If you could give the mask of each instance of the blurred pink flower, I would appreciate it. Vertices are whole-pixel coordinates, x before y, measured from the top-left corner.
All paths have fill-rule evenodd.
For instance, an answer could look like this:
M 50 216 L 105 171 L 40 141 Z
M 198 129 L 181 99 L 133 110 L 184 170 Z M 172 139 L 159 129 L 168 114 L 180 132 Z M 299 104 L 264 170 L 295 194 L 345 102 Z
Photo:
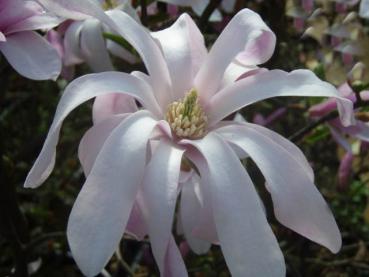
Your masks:
M 348 136 L 364 142 L 369 142 L 369 123 L 362 121 L 358 119 L 354 125 L 350 126 L 343 126 L 337 118 L 328 122 L 332 135 L 336 142 L 345 149 L 346 153 L 342 159 L 340 165 L 339 169 L 338 174 L 339 187 L 342 188 L 346 187 L 348 182 L 351 171 L 351 167 L 353 156 L 351 144 L 349 142 L 344 136 Z M 330 99 L 322 103 L 315 105 L 310 108 L 309 112 L 312 117 L 319 117 L 323 116 L 336 109 L 337 106 L 334 99 Z M 347 98 L 356 103 L 357 99 L 351 87 L 346 83 L 338 88 L 340 95 Z M 360 94 L 363 101 L 369 101 L 369 91 L 362 91 Z
M 55 79 L 60 74 L 61 64 L 60 58 L 55 50 L 46 40 L 33 30 L 44 29 L 48 29 L 53 27 L 60 23 L 60 19 L 50 15 L 45 12 L 40 5 L 33 1 L 17 0 L 0 0 L 0 51 L 5 57 L 11 66 L 20 74 L 28 78 L 36 80 Z
M 219 243 L 232 276 L 285 276 L 284 258 L 274 235 L 268 223 L 262 203 L 247 172 L 238 159 L 249 156 L 260 168 L 265 177 L 268 189 L 272 196 L 276 218 L 284 225 L 335 252 L 341 248 L 341 237 L 333 216 L 327 205 L 314 184 L 313 172 L 302 152 L 293 144 L 276 133 L 255 124 L 222 120 L 227 116 L 248 105 L 274 96 L 319 96 L 336 97 L 341 117 L 346 126 L 352 122 L 352 102 L 339 96 L 333 86 L 320 80 L 309 70 L 297 70 L 289 73 L 279 70 L 261 70 L 256 66 L 265 62 L 273 55 L 276 37 L 258 15 L 250 10 L 244 9 L 235 15 L 208 52 L 202 35 L 190 17 L 184 13 L 170 28 L 150 34 L 129 16 L 119 11 L 110 12 L 109 17 L 89 1 L 72 2 L 59 0 L 51 2 L 62 12 L 85 13 L 94 16 L 112 28 L 130 42 L 141 56 L 149 74 L 138 72 L 127 73 L 109 72 L 87 75 L 77 79 L 68 85 L 61 99 L 44 145 L 25 182 L 25 187 L 37 187 L 48 177 L 54 166 L 57 143 L 63 120 L 74 108 L 92 98 L 103 96 L 100 107 L 106 108 L 94 110 L 94 125 L 82 138 L 79 149 L 79 157 L 87 178 L 71 212 L 67 231 L 68 239 L 74 258 L 84 274 L 93 276 L 99 273 L 111 257 L 125 231 L 140 239 L 148 234 L 154 256 L 162 276 L 187 276 L 186 268 L 171 231 L 177 199 L 180 194 L 179 220 L 181 228 L 192 250 L 198 253 L 205 253 L 212 243 Z M 143 107 L 129 114 L 121 106 L 120 95 L 128 95 L 136 98 Z
M 137 62 L 137 58 L 131 52 L 115 42 L 104 38 L 103 32 L 114 33 L 111 29 L 95 18 L 88 16 L 75 15 L 70 13 L 64 13 L 59 15 L 69 20 L 59 27 L 56 35 L 53 30 L 49 37 L 50 41 L 60 54 L 64 65 L 64 72 L 69 79 L 75 65 L 86 62 L 94 72 L 98 72 L 109 71 L 114 69 L 109 53 L 126 61 L 129 63 L 133 63 Z M 102 0 L 92 0 L 105 9 L 107 14 L 113 10 L 121 10 L 131 15 L 135 20 L 139 21 L 138 15 L 128 0 L 112 0 L 108 1 Z M 60 13 L 56 8 L 47 1 L 39 0 L 48 10 L 56 14 Z M 57 35 L 60 39 L 55 39 Z

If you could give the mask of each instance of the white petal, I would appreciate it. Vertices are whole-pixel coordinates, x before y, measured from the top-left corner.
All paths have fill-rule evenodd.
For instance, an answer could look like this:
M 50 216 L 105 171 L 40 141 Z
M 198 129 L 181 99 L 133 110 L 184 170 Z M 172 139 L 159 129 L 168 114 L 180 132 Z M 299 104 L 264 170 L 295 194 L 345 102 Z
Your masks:
M 204 38 L 191 18 L 186 14 L 182 14 L 172 26 L 161 31 L 150 33 L 157 40 L 164 54 L 172 80 L 174 97 L 173 101 L 183 97 L 185 92 L 189 91 L 193 86 L 193 79 L 199 67 L 206 55 L 207 51 L 205 47 Z
M 206 161 L 207 168 L 200 164 L 196 164 L 200 170 L 201 176 L 208 175 L 212 199 L 212 206 L 214 213 L 214 217 L 221 248 L 228 266 L 232 275 L 237 277 L 246 276 L 285 276 L 285 267 L 283 255 L 267 221 L 261 205 L 256 191 L 250 178 L 233 151 L 219 136 L 213 133 L 210 133 L 201 140 L 191 141 L 181 141 L 184 143 L 190 144 L 197 148 L 201 153 Z
M 146 209 L 144 212 L 145 217 L 148 223 L 149 236 L 153 254 L 157 263 L 162 276 L 166 276 L 165 271 L 166 266 L 165 263 L 169 240 L 170 240 L 174 214 L 178 192 L 178 184 L 181 161 L 184 150 L 177 148 L 165 139 L 162 139 L 156 148 L 149 163 L 146 168 L 142 189 L 142 193 Z
M 15 24 L 13 24 L 7 28 L 6 32 L 8 35 L 12 33 L 23 31 L 26 31 L 42 29 L 48 29 L 48 30 L 60 24 L 64 19 L 59 18 L 47 13 L 43 13 L 41 14 L 32 16 L 25 19 Z
M 84 172 L 85 176 L 88 176 L 96 159 L 97 156 L 105 142 L 111 133 L 129 114 L 118 115 L 109 117 L 90 128 L 84 135 L 81 140 L 79 145 L 78 152 L 78 156 Z
M 198 225 L 199 217 L 198 215 L 201 209 L 201 204 L 197 194 L 195 190 L 200 190 L 199 186 L 201 186 L 200 182 L 200 177 L 194 175 L 182 185 L 180 207 L 180 217 L 182 224 L 182 228 L 186 239 L 192 250 L 197 254 L 202 254 L 206 253 L 210 249 L 211 243 L 200 239 L 196 238 L 193 233 L 194 228 Z
M 268 189 L 272 197 L 276 217 L 281 223 L 304 236 L 318 243 L 323 245 L 335 253 L 341 248 L 341 236 L 333 216 L 328 206 L 314 184 L 304 166 L 294 158 L 295 151 L 291 152 L 293 148 L 287 149 L 282 147 L 272 138 L 260 132 L 251 125 L 242 127 L 238 126 L 228 126 L 220 129 L 216 132 L 221 132 L 223 136 L 245 150 L 250 156 L 262 172 L 268 184 Z
M 85 60 L 84 59 L 81 51 L 80 44 L 81 31 L 83 26 L 83 21 L 77 21 L 70 24 L 65 33 L 63 43 L 64 41 L 64 53 L 65 51 L 64 61 L 66 66 L 70 66 L 81 63 Z
M 40 154 L 28 175 L 24 185 L 26 187 L 37 187 L 50 175 L 55 163 L 55 149 L 58 142 L 59 133 L 64 119 L 72 110 L 84 102 L 94 97 L 114 92 L 126 94 L 136 97 L 145 106 L 150 106 L 159 113 L 159 109 L 153 97 L 151 89 L 145 83 L 133 76 L 125 73 L 111 72 L 103 72 L 105 73 L 90 74 L 79 78 L 70 83 L 63 94 L 56 111 L 53 122 L 51 126 L 43 147 Z
M 295 96 L 332 97 L 336 98 L 339 112 L 344 125 L 349 125 L 355 122 L 353 111 L 353 105 L 352 101 L 340 96 L 335 88 L 328 83 L 320 80 L 310 70 L 296 70 L 289 73 L 279 70 L 271 70 L 242 79 L 223 89 L 211 99 L 208 108 L 209 125 L 213 125 L 227 116 L 243 107 L 268 98 L 280 96 Z
M 13 34 L 6 37 L 6 42 L 0 42 L 0 50 L 15 70 L 20 74 L 28 78 L 36 80 L 56 79 L 61 70 L 61 60 L 56 50 L 42 37 L 38 34 L 32 31 L 26 31 Z
M 110 59 L 110 57 L 106 47 L 105 41 L 102 35 L 102 28 L 101 24 L 98 20 L 94 19 L 88 19 L 84 21 L 80 34 L 80 45 L 83 56 L 85 60 L 94 72 L 110 71 L 114 69 Z
M 94 165 L 83 186 L 72 209 L 68 224 L 67 233 L 68 240 L 73 256 L 82 272 L 88 276 L 95 276 L 102 270 L 116 249 L 124 233 L 139 186 L 143 179 L 146 157 L 147 142 L 156 122 L 147 111 L 141 111 L 132 115 L 122 122 L 110 135 L 98 155 Z
M 228 66 L 237 55 L 238 60 L 245 65 L 257 65 L 265 62 L 270 58 L 273 53 L 276 39 L 273 33 L 263 21 L 259 15 L 248 9 L 244 9 L 235 15 L 220 35 L 212 47 L 195 80 L 195 86 L 198 90 L 201 97 L 204 101 L 216 93 L 222 79 L 225 71 Z

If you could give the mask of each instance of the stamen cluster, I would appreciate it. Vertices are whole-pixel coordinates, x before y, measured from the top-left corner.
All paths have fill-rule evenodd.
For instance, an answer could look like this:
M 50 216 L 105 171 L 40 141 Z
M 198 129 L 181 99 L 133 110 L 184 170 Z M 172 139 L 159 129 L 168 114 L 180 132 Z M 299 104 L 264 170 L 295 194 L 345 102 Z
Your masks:
M 173 132 L 179 137 L 184 138 L 188 138 L 192 139 L 201 138 L 205 133 L 206 128 L 207 124 L 207 118 L 202 108 L 198 102 L 197 93 L 195 89 L 191 89 L 185 96 L 182 100 L 174 102 L 169 105 L 166 115 L 166 119 L 170 125 Z

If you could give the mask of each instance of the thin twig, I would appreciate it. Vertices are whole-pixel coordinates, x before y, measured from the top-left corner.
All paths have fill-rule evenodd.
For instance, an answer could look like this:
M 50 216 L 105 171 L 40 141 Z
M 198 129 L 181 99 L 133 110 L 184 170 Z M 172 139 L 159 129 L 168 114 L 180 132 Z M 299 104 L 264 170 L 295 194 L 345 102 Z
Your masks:
M 335 110 L 323 116 L 319 119 L 316 121 L 309 124 L 303 128 L 299 130 L 290 136 L 291 137 L 287 138 L 293 142 L 296 142 L 300 140 L 307 134 L 320 125 L 330 120 L 337 118 L 339 114 L 336 110 Z M 354 109 L 360 108 L 362 107 L 369 106 L 368 102 L 358 102 L 354 104 Z
M 211 0 L 203 12 L 200 18 L 199 22 L 199 26 L 202 31 L 205 31 L 206 27 L 210 17 L 212 14 L 220 4 L 221 2 L 221 0 Z
M 147 26 L 148 21 L 147 16 L 147 5 L 146 0 L 140 0 L 141 8 L 141 21 L 142 25 Z

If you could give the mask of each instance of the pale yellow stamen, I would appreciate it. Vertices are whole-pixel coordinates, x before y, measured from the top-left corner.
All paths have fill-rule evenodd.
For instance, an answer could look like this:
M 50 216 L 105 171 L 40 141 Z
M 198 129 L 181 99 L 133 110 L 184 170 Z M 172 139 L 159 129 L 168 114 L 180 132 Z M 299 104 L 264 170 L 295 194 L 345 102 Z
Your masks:
M 172 130 L 178 137 L 185 138 L 195 139 L 200 138 L 205 135 L 207 124 L 207 118 L 204 112 L 198 102 L 197 93 L 195 89 L 191 89 L 185 96 L 182 100 L 174 102 L 169 105 L 166 115 L 166 119 L 168 122 Z
M 116 8 L 119 4 L 117 0 L 105 0 L 103 4 L 102 5 L 103 9 L 106 10 L 110 10 Z

